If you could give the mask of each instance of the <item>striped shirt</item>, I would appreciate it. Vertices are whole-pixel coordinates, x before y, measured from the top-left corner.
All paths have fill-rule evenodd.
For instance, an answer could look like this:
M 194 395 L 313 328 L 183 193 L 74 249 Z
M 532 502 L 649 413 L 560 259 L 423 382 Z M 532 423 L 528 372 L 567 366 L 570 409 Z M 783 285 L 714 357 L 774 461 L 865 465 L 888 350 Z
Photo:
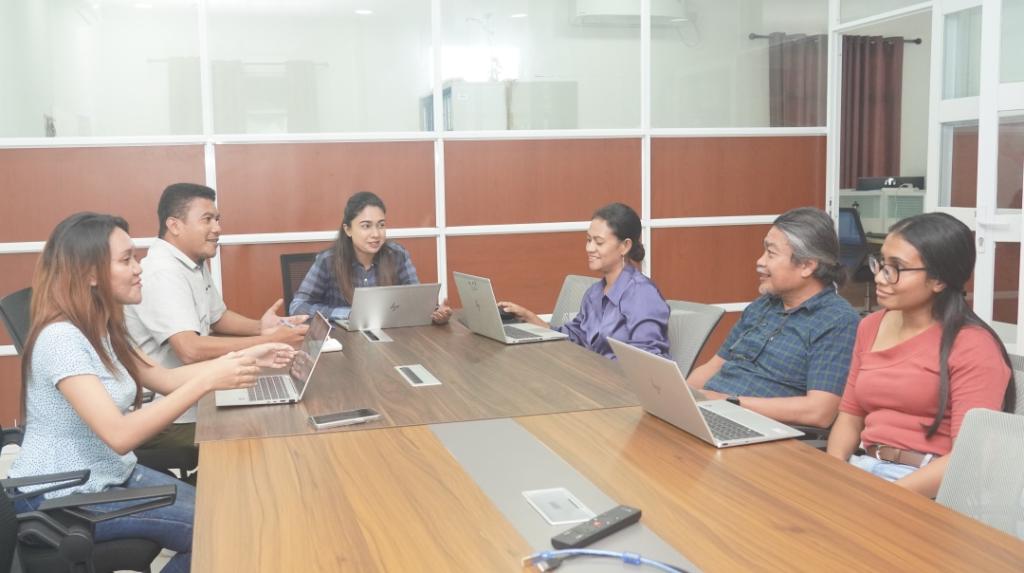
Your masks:
M 290 305 L 289 315 L 304 314 L 311 315 L 315 312 L 320 312 L 328 317 L 346 317 L 351 304 L 342 293 L 334 272 L 333 247 L 318 254 L 312 266 L 303 280 Z M 406 249 L 397 243 L 389 241 L 380 250 L 390 249 L 397 260 L 396 285 L 419 284 L 416 270 Z M 378 272 L 379 255 L 367 269 L 356 260 L 351 261 L 352 285 L 357 288 L 378 286 Z
M 779 297 L 768 295 L 762 296 L 748 306 L 717 354 L 726 361 L 721 370 L 705 384 L 709 390 L 740 396 L 775 397 L 804 396 L 810 390 L 824 391 L 842 396 L 847 377 L 859 319 L 857 312 L 830 285 L 800 305 L 787 311 Z

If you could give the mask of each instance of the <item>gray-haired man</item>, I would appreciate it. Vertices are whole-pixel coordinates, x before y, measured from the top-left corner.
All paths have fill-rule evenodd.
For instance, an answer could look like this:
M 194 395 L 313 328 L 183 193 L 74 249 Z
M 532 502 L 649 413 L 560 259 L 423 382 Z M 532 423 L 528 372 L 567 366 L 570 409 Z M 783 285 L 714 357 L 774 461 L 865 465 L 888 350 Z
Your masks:
M 748 306 L 715 356 L 692 372 L 688 382 L 710 398 L 728 400 L 783 422 L 828 428 L 834 420 L 846 381 L 859 318 L 855 310 L 835 291 L 846 275 L 839 261 L 839 245 L 832 219 L 823 211 L 812 208 L 798 208 L 779 216 L 764 238 L 764 252 L 757 261 L 760 297 Z

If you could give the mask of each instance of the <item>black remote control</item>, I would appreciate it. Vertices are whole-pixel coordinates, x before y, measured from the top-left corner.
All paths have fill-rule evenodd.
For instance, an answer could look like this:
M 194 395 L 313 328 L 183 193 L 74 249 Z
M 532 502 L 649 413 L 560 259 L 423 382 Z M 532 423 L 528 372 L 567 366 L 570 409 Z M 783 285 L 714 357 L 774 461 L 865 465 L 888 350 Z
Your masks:
M 639 521 L 641 517 L 641 510 L 623 504 L 595 517 L 588 521 L 575 526 L 551 538 L 552 546 L 557 549 L 583 548 L 605 537 Z

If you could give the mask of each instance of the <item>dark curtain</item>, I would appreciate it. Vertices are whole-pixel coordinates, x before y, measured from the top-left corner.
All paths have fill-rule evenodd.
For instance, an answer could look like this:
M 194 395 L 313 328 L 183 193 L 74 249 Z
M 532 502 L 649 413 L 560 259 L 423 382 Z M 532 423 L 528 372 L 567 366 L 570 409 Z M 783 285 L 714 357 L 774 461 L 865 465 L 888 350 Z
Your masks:
M 828 42 L 825 35 L 784 34 L 776 32 L 769 35 L 769 78 L 770 100 L 770 126 L 777 127 L 824 126 L 826 117 L 827 61 Z
M 841 188 L 855 188 L 858 177 L 885 177 L 899 175 L 903 52 L 904 43 L 902 38 L 884 38 L 880 36 L 844 36 L 842 52 L 842 90 L 840 184 Z

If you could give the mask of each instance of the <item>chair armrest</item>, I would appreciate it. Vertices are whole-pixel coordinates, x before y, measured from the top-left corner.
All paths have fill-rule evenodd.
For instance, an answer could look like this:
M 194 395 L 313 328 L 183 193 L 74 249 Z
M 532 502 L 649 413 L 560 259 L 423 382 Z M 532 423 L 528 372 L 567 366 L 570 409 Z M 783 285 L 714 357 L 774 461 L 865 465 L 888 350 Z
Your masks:
M 802 441 L 823 440 L 827 440 L 830 433 L 830 428 L 824 428 L 812 426 L 792 424 L 787 424 L 790 426 L 804 433 L 804 436 L 798 437 L 797 439 Z
M 82 485 L 88 481 L 90 474 L 90 469 L 76 471 L 0 480 L 0 486 L 8 493 L 8 497 L 13 501 L 36 496 L 66 488 Z M 14 488 L 39 485 L 52 484 L 54 485 L 29 492 L 16 492 Z
M 20 445 L 22 442 L 24 433 L 22 429 L 17 427 L 8 428 L 2 429 L 2 439 L 0 439 L 0 449 L 8 445 Z
M 115 489 L 103 492 L 90 494 L 77 494 L 44 501 L 37 509 L 42 512 L 60 510 L 93 524 L 143 511 L 171 505 L 176 501 L 177 485 L 170 484 L 160 486 L 132 489 Z M 106 512 L 101 512 L 87 509 L 88 506 L 99 504 L 137 501 L 141 503 Z

